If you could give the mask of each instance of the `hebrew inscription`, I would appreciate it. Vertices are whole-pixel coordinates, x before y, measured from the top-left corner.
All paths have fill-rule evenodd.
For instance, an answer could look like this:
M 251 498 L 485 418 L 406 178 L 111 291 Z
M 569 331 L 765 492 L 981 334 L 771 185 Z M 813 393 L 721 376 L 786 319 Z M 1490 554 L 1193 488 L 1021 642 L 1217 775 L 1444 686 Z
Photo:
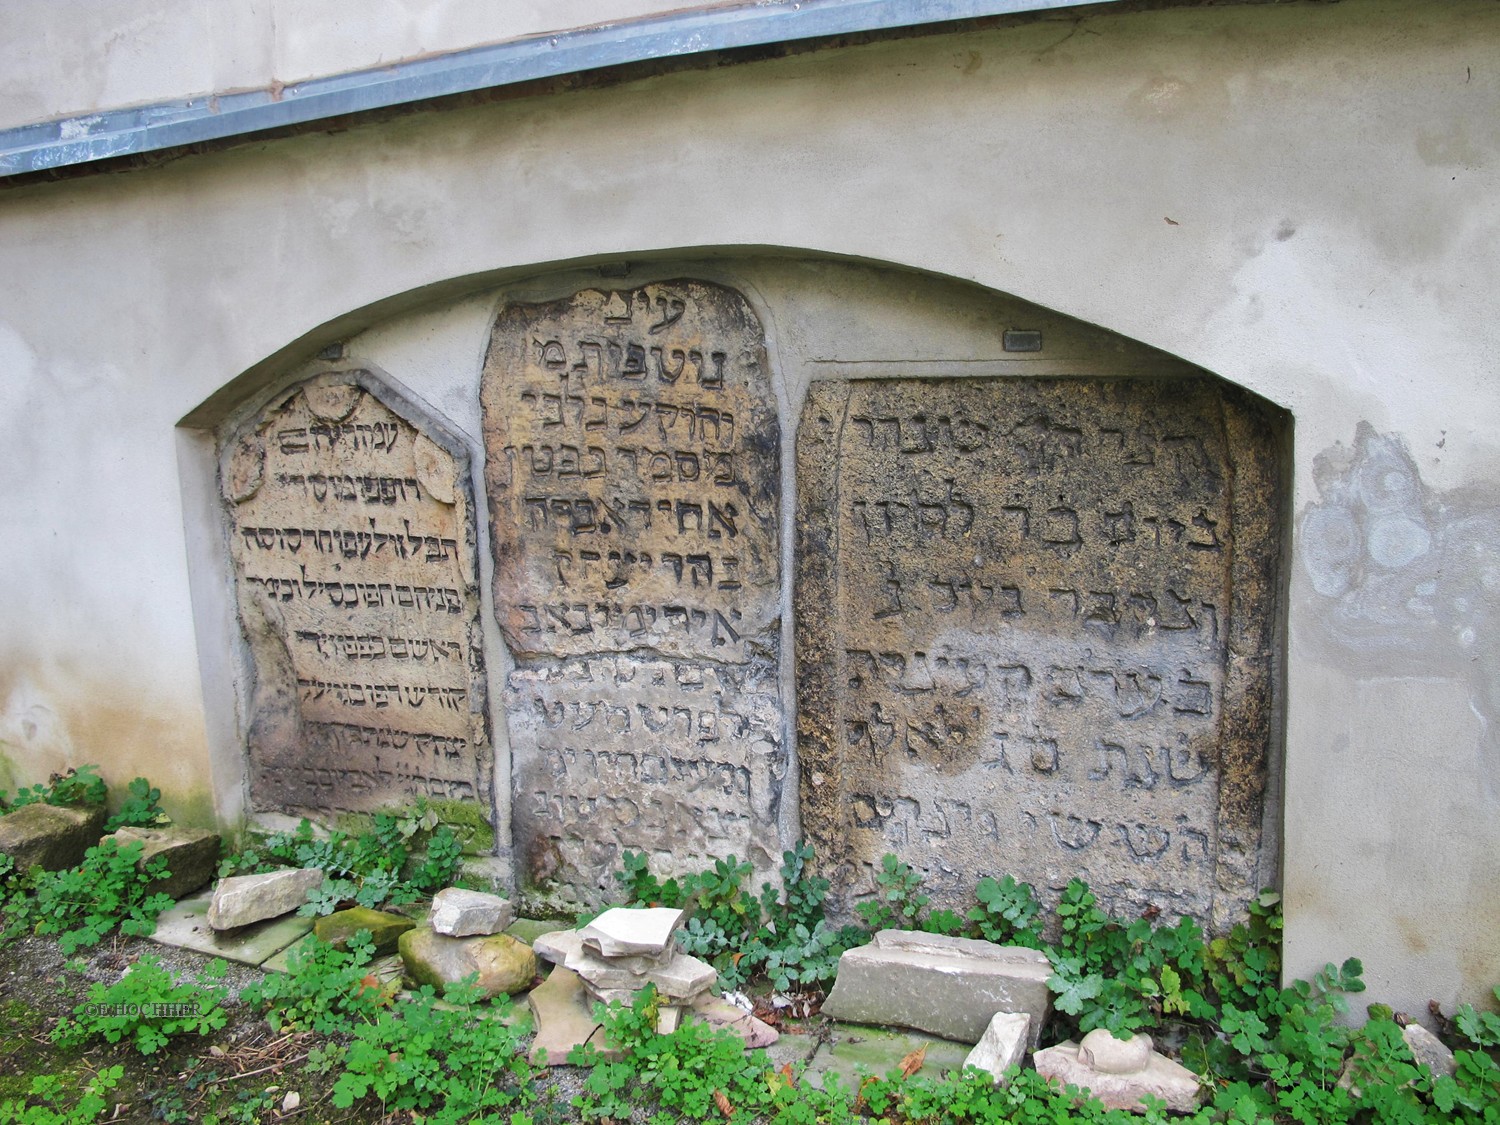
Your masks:
M 687 870 L 732 853 L 772 872 L 781 758 L 779 669 L 779 427 L 768 381 L 760 325 L 739 293 L 703 282 L 681 281 L 613 291 L 588 290 L 552 303 L 506 306 L 495 323 L 482 383 L 487 483 L 496 565 L 495 604 L 503 634 L 517 660 L 508 707 L 514 765 L 516 846 L 523 883 L 602 903 L 623 849 L 655 853 L 661 868 Z
M 490 817 L 489 751 L 485 728 L 472 510 L 459 443 L 441 444 L 371 392 L 368 375 L 356 373 L 305 383 L 265 410 L 228 447 L 220 470 L 228 512 L 240 618 L 254 664 L 248 751 L 251 804 L 256 811 L 319 812 L 365 811 L 422 797 L 476 801 Z
M 937 903 L 957 907 L 981 875 L 1015 874 L 1051 897 L 1078 875 L 1119 912 L 1155 906 L 1223 929 L 1266 878 L 1260 829 L 1267 760 L 1278 489 L 1271 429 L 1254 407 L 1212 381 L 1076 380 L 905 380 L 813 384 L 797 443 L 800 498 L 797 612 L 803 829 L 854 898 L 871 891 L 881 855 L 891 851 L 922 871 Z

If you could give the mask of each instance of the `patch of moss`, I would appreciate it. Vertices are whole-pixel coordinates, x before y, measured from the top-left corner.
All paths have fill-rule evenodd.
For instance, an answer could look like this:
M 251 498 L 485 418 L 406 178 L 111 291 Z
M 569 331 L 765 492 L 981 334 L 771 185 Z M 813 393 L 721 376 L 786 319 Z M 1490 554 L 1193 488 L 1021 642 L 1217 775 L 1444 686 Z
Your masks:
M 12 1030 L 25 1032 L 40 1029 L 44 1022 L 44 1016 L 21 1000 L 0 1001 L 0 1025 Z
M 495 846 L 495 835 L 493 827 L 486 818 L 484 810 L 478 803 L 459 800 L 432 800 L 428 803 L 440 820 L 451 828 L 466 854 L 481 855 L 491 854 Z
M 160 803 L 176 825 L 187 827 L 221 831 L 217 818 L 211 793 L 200 789 L 187 791 L 175 790 L 171 792 L 164 791 Z M 125 794 L 121 788 L 121 798 Z

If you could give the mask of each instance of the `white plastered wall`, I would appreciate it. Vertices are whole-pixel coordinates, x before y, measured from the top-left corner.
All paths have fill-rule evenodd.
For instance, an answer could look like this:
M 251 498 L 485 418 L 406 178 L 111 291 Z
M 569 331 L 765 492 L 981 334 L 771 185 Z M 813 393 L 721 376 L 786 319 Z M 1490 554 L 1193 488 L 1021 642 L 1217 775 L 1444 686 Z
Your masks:
M 374 303 L 472 274 L 477 288 L 545 272 L 553 262 L 739 256 L 761 246 L 898 264 L 1022 297 L 1176 354 L 1288 408 L 1295 419 L 1293 515 L 1325 499 L 1313 470 L 1354 447 L 1358 423 L 1399 440 L 1419 475 L 1433 517 L 1495 509 L 1500 492 L 1496 229 L 1500 227 L 1500 8 L 1485 1 L 1348 0 L 1345 4 L 1218 7 L 1047 19 L 1009 29 L 903 40 L 435 115 L 185 159 L 152 171 L 14 189 L 0 194 L 0 455 L 7 597 L 0 606 L 0 751 L 32 770 L 102 758 L 116 781 L 147 771 L 188 811 L 208 808 L 210 731 L 195 627 L 184 522 L 201 519 L 193 435 L 175 424 L 238 375 L 304 336 L 301 354 L 403 310 Z M 1289 967 L 1296 973 L 1357 953 L 1375 995 L 1419 1015 L 1428 1000 L 1479 999 L 1500 976 L 1500 735 L 1474 676 L 1500 654 L 1488 546 L 1467 559 L 1481 597 L 1462 648 L 1424 634 L 1430 660 L 1391 662 L 1333 639 L 1301 553 L 1292 560 L 1288 631 L 1284 855 Z M 466 428 L 478 357 L 444 319 L 476 315 L 463 304 L 418 318 L 381 344 L 384 368 Z M 864 359 L 857 324 L 834 360 Z

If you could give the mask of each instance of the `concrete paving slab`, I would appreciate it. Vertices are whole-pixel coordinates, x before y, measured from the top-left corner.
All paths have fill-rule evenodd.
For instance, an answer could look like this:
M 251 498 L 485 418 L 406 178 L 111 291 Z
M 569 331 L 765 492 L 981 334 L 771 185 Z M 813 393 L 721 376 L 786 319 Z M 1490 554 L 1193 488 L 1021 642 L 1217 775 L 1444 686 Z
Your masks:
M 245 926 L 235 930 L 215 931 L 206 919 L 213 892 L 203 892 L 180 901 L 159 916 L 152 940 L 161 944 L 189 949 L 239 963 L 258 967 L 312 931 L 313 919 L 293 915 Z
M 820 1045 L 808 1067 L 806 1080 L 821 1089 L 825 1074 L 836 1073 L 844 1085 L 852 1085 L 860 1068 L 870 1075 L 882 1075 L 899 1066 L 904 1057 L 925 1046 L 927 1050 L 920 1073 L 932 1078 L 963 1067 L 971 1046 L 919 1032 L 851 1024 L 837 1024 L 831 1039 Z

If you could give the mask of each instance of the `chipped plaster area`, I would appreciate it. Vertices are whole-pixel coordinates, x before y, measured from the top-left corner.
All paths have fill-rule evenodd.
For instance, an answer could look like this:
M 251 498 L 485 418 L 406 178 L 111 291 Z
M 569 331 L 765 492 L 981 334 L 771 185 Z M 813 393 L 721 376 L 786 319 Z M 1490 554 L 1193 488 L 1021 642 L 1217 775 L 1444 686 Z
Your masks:
M 1500 686 L 1495 628 L 1500 596 L 1500 515 L 1489 493 L 1476 489 L 1438 490 L 1426 484 L 1406 440 L 1361 422 L 1350 445 L 1336 444 L 1319 455 L 1312 469 L 1320 495 L 1298 520 L 1292 611 L 1294 651 L 1302 654 L 1290 685 L 1292 713 L 1288 740 L 1307 749 L 1289 759 L 1286 800 L 1288 832 L 1303 859 L 1286 870 L 1289 972 L 1304 975 L 1328 959 L 1363 956 L 1371 989 L 1418 1016 L 1434 998 L 1448 1011 L 1470 996 L 1471 983 L 1500 977 L 1500 888 L 1492 874 L 1500 867 Z

